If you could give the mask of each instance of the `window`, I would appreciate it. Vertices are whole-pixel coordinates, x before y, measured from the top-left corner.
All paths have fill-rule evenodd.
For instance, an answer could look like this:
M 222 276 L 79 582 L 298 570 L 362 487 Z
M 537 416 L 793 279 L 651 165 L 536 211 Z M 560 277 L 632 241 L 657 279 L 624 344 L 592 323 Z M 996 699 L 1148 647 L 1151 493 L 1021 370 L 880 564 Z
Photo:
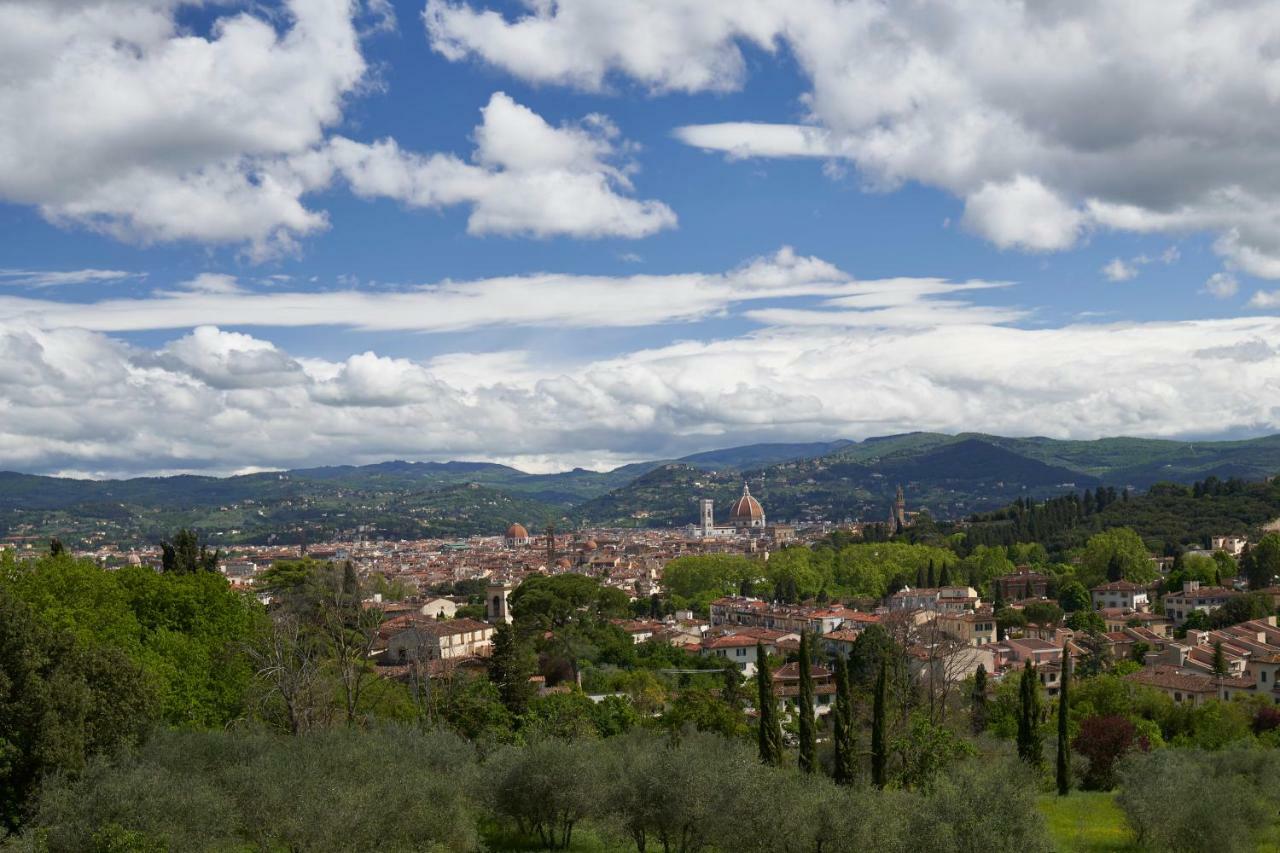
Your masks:
M 736 651 L 736 656 L 741 657 L 746 657 L 746 648 L 737 648 Z
M 1267 672 L 1264 670 L 1260 670 L 1260 681 L 1264 683 L 1267 681 Z

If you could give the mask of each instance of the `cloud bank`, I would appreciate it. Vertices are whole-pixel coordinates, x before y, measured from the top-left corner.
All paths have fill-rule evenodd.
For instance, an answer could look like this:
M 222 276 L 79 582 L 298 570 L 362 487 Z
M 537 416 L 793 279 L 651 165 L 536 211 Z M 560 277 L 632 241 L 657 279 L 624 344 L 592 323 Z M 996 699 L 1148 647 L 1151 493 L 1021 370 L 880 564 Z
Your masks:
M 765 441 L 871 436 L 913 429 L 992 432 L 1086 438 L 1117 434 L 1188 436 L 1280 431 L 1280 351 L 1265 342 L 1280 340 L 1280 317 L 1020 327 L 1026 311 L 969 301 L 1004 284 L 909 278 L 862 281 L 822 260 L 784 249 L 725 272 L 612 278 L 545 275 L 440 284 L 405 292 L 263 293 L 215 276 L 141 300 L 109 300 L 89 305 L 9 297 L 0 303 L 1 454 L 9 466 L 25 470 L 101 474 L 236 470 L 378 460 L 483 458 L 547 469 L 668 457 L 711 447 Z M 273 341 L 269 310 L 292 324 L 454 331 L 515 323 L 549 332 L 516 351 L 452 352 L 425 359 L 397 358 L 369 351 L 334 360 L 293 354 Z M 639 322 L 684 323 L 701 338 L 599 357 L 576 357 L 560 347 L 557 329 L 618 326 Z M 177 329 L 164 343 L 147 348 L 113 336 L 124 329 Z M 729 315 L 746 320 L 747 332 L 710 336 L 697 322 Z M 554 308 L 522 317 L 500 307 L 531 291 Z

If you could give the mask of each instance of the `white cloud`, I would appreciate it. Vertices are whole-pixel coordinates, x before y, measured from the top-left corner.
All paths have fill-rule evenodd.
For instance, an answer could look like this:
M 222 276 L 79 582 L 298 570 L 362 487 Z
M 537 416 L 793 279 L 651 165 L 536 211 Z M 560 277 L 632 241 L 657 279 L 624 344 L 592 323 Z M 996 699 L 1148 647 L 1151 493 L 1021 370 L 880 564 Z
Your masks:
M 334 135 L 349 100 L 371 86 L 359 40 L 395 26 L 394 9 L 384 0 L 283 0 L 279 10 L 257 7 L 218 18 L 207 35 L 196 35 L 177 22 L 181 0 L 101 0 L 91 3 L 12 0 L 0 4 L 0 200 L 35 206 L 48 221 L 90 229 L 138 243 L 186 241 L 244 246 L 252 260 L 298 251 L 301 239 L 328 228 L 328 216 L 305 200 L 340 173 L 361 196 L 390 196 L 413 206 L 473 205 L 469 228 L 474 233 L 639 237 L 676 224 L 673 212 L 659 202 L 630 199 L 626 147 L 608 121 L 595 115 L 577 126 L 554 127 L 499 93 L 485 108 L 474 165 L 449 155 L 404 153 L 392 138 L 368 145 Z
M 341 120 L 343 103 L 366 74 L 349 0 L 288 0 L 284 30 L 248 12 L 221 17 L 207 38 L 190 34 L 176 24 L 177 0 L 87 3 L 46 3 L 21 0 L 0 7 L 0 115 L 9 117 L 0 134 L 0 198 L 36 206 L 51 221 L 76 224 L 139 242 L 191 239 L 213 242 L 250 242 L 258 252 L 291 247 L 297 237 L 325 227 L 325 215 L 303 207 L 296 189 L 270 172 L 278 158 L 304 151 L 322 140 L 326 129 Z
M 1271 309 L 1280 308 L 1280 291 L 1262 291 L 1260 290 L 1255 292 L 1249 301 L 1249 306 L 1264 309 Z
M 549 362 L 537 353 L 460 353 L 423 362 L 365 352 L 338 361 L 296 358 L 268 340 L 209 327 L 199 328 L 153 351 L 116 342 L 105 335 L 71 329 L 47 330 L 12 322 L 0 323 L 0 396 L 7 401 L 0 448 L 9 465 L 27 470 L 113 472 L 252 469 L 401 458 L 526 460 L 545 469 L 591 460 L 662 458 L 702 448 L 767 440 L 861 437 L 910 429 L 986 431 L 1082 438 L 1116 434 L 1171 435 L 1280 430 L 1280 356 L 1265 341 L 1280 340 L 1280 317 L 1213 321 L 1078 325 L 1036 330 L 986 323 L 858 327 L 776 325 L 729 339 L 685 342 L 599 360 Z
M 1225 272 L 1220 272 L 1212 274 L 1205 284 L 1205 291 L 1216 298 L 1223 299 L 1233 296 L 1238 292 L 1239 284 L 1235 276 Z
M 808 156 L 847 158 L 868 187 L 887 190 L 910 180 L 941 188 L 966 201 L 966 224 L 998 245 L 1035 250 L 1069 249 L 1088 229 L 1106 228 L 1143 233 L 1214 233 L 1217 251 L 1232 265 L 1253 275 L 1280 279 L 1280 115 L 1275 108 L 1280 85 L 1280 20 L 1268 0 L 1029 3 L 981 0 L 886 3 L 875 0 L 654 0 L 643 5 L 591 0 L 528 3 L 526 12 L 509 18 L 465 2 L 429 0 L 425 19 L 431 46 L 451 60 L 475 57 L 528 80 L 601 91 L 614 79 L 630 79 L 654 90 L 713 91 L 742 87 L 746 77 L 740 46 L 785 47 L 811 82 L 801 126 L 741 122 L 680 128 L 676 136 L 694 145 L 738 156 Z
M 841 153 L 831 145 L 829 135 L 822 129 L 814 126 L 733 122 L 727 123 L 685 126 L 672 131 L 675 137 L 686 144 L 706 150 L 725 152 L 732 160 L 752 157 L 837 157 Z
M 87 268 L 89 269 L 60 271 L 48 270 L 0 269 L 0 286 L 38 288 L 95 283 L 104 283 L 142 277 L 137 274 L 125 271 Z
M 800 255 L 786 247 L 726 272 L 660 275 L 604 276 L 536 274 L 426 285 L 404 290 L 240 291 L 230 277 L 207 275 L 182 290 L 158 291 L 146 297 L 79 303 L 0 295 L 0 317 L 19 318 L 46 328 L 79 328 L 105 332 L 188 328 L 201 325 L 299 327 L 327 325 L 381 331 L 402 330 L 437 332 L 493 327 L 628 327 L 691 322 L 722 314 L 739 305 L 756 301 L 824 297 L 826 307 L 861 316 L 867 325 L 907 321 L 916 326 L 949 322 L 1004 322 L 1022 317 L 1022 312 L 981 307 L 945 297 L 1004 285 L 990 282 L 951 282 L 931 277 L 860 281 L 822 259 Z
M 1084 224 L 1083 216 L 1037 179 L 1019 175 L 1006 182 L 985 184 L 966 199 L 962 223 L 1001 248 L 1019 248 L 1029 250 L 1059 250 L 1068 248 L 1076 243 Z
M 459 60 L 473 53 L 528 80 L 572 86 L 595 91 L 605 89 L 613 71 L 637 80 L 656 91 L 721 91 L 737 88 L 744 78 L 745 62 L 735 40 L 744 39 L 771 50 L 777 34 L 779 3 L 762 0 L 685 0 L 663 3 L 584 2 L 528 3 L 531 13 L 512 23 L 494 11 L 477 11 L 465 5 L 429 0 L 422 15 L 434 49 L 450 60 Z
M 474 207 L 467 226 L 470 233 L 524 234 L 538 236 L 566 235 L 585 238 L 609 236 L 639 238 L 676 225 L 676 214 L 662 202 L 634 200 L 619 193 L 630 190 L 629 163 L 616 164 L 626 146 L 619 146 L 617 129 L 605 118 L 594 114 L 579 124 L 553 128 L 543 118 L 499 91 L 483 109 L 483 122 L 476 130 L 475 165 L 443 153 L 424 156 L 402 151 L 391 138 L 369 145 L 337 137 L 325 148 L 299 159 L 296 166 L 313 185 L 324 185 L 337 173 L 362 197 L 389 197 L 416 207 L 440 207 L 465 203 Z
M 1136 277 L 1138 273 L 1136 266 L 1119 258 L 1114 258 L 1103 267 L 1101 271 L 1108 280 L 1114 282 L 1128 281 Z

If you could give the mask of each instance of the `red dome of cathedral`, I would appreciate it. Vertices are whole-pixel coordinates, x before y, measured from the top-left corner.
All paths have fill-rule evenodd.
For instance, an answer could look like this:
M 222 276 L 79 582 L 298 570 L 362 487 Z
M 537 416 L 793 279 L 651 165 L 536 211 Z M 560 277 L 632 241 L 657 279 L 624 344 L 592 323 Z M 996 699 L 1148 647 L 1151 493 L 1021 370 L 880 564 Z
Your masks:
M 765 515 L 763 508 L 759 501 L 750 494 L 748 485 L 744 484 L 743 494 L 734 504 L 730 511 L 730 523 L 735 526 L 763 526 Z
M 511 540 L 522 540 L 530 538 L 528 532 L 524 526 L 518 523 L 513 523 L 507 529 L 504 538 Z

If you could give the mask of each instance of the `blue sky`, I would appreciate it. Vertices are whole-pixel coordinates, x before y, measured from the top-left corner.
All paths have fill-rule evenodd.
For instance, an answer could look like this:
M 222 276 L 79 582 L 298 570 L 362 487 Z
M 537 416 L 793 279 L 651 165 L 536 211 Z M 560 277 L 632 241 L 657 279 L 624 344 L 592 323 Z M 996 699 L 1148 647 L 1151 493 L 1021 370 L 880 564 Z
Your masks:
M 1117 434 L 1207 437 L 1275 432 L 1280 251 L 1280 66 L 1265 46 L 1280 40 L 1280 27 L 1246 3 L 1082 5 L 1057 17 L 999 0 L 894 10 L 858 0 L 540 4 L 310 0 L 246 5 L 84 0 L 58 7 L 22 0 L 0 10 L 0 115 L 0 335 L 10 370 L 0 372 L 2 467 L 93 476 L 172 471 L 217 472 L 395 458 L 489 458 L 544 470 L 578 463 L 599 466 L 750 441 L 853 437 L 920 428 L 1086 437 Z

